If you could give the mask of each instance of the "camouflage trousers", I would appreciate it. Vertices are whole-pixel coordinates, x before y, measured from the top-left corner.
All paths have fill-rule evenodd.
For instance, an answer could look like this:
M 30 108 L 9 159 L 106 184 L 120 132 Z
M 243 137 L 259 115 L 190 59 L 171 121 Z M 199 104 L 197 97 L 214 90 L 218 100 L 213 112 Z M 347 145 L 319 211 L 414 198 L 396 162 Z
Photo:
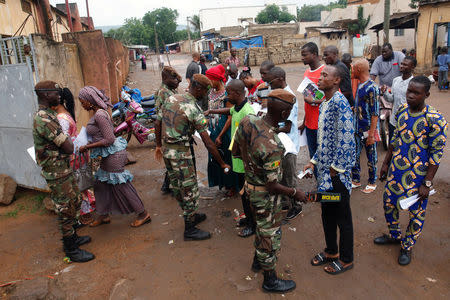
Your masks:
M 258 260 L 261 265 L 263 270 L 274 270 L 276 265 L 277 257 L 279 251 L 281 247 L 281 235 L 282 208 L 281 203 L 282 197 L 278 195 L 272 195 L 264 191 L 246 191 L 250 201 L 253 214 L 256 221 L 256 235 L 254 244 L 256 251 L 256 255 Z
M 173 193 L 183 211 L 184 216 L 188 219 L 194 215 L 198 207 L 198 203 L 199 193 L 197 180 L 194 162 L 192 158 L 182 158 L 174 159 L 165 157 L 164 160 L 168 174 Z
M 80 209 L 82 198 L 72 173 L 71 175 L 54 180 L 47 180 L 47 184 L 51 190 L 50 196 L 55 206 L 59 224 L 63 237 L 72 235 L 74 234 L 74 230 L 73 226 L 75 225 Z

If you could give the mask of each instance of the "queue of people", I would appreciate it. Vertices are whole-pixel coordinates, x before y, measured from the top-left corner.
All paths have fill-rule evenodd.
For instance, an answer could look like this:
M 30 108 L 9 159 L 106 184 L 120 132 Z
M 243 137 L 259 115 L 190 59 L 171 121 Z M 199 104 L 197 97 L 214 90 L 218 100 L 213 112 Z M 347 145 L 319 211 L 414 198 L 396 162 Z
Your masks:
M 177 88 L 182 79 L 175 69 L 166 66 L 162 70 L 162 85 L 156 93 L 157 119 L 155 123 L 156 145 L 155 158 L 165 163 L 166 173 L 162 193 L 172 193 L 183 212 L 185 241 L 197 241 L 211 238 L 210 232 L 197 228 L 208 216 L 198 211 L 199 193 L 193 141 L 194 132 L 198 133 L 208 152 L 208 186 L 224 187 L 228 196 L 240 193 L 245 217 L 237 224 L 242 228 L 237 235 L 244 238 L 255 235 L 253 260 L 250 268 L 256 272 L 263 271 L 264 277 L 262 288 L 268 292 L 288 292 L 296 287 L 295 281 L 278 278 L 276 264 L 281 244 L 282 222 L 296 218 L 302 211 L 302 202 L 321 202 L 325 248 L 312 257 L 311 266 L 323 266 L 325 272 L 336 276 L 354 267 L 354 235 L 350 202 L 352 190 L 361 186 L 360 155 L 364 147 L 368 160 L 369 182 L 361 192 L 372 193 L 377 187 L 377 156 L 379 97 L 383 96 L 394 104 L 390 145 L 379 173 L 379 180 L 387 180 L 383 197 L 383 207 L 389 232 L 376 238 L 374 244 L 400 244 L 399 265 L 408 265 L 411 260 L 411 250 L 423 228 L 428 198 L 446 143 L 447 122 L 437 110 L 425 103 L 432 83 L 424 76 L 411 76 L 417 61 L 393 50 L 389 43 L 383 46 L 381 55 L 370 69 L 367 60 L 360 59 L 353 62 L 347 57 L 340 62 L 337 47 L 329 46 L 322 53 L 325 64 L 321 64 L 318 48 L 315 43 L 307 43 L 301 48 L 302 60 L 308 67 L 302 79 L 311 81 L 320 93 L 303 92 L 304 120 L 298 121 L 299 100 L 286 81 L 286 72 L 271 61 L 264 61 L 260 68 L 261 79 L 255 78 L 247 68 L 238 75 L 239 60 L 234 49 L 226 64 L 213 67 L 202 73 L 198 63 L 200 56 L 195 55 L 185 74 L 190 86 L 185 93 L 177 94 Z M 74 147 L 71 139 L 76 135 L 72 128 L 75 121 L 72 106 L 56 82 L 44 81 L 37 84 L 35 88 L 40 107 L 35 117 L 33 134 L 37 160 L 52 192 L 52 199 L 56 207 L 66 255 L 74 262 L 86 262 L 96 257 L 78 247 L 92 240 L 76 234 L 77 215 L 83 202 L 82 213 L 89 214 L 95 208 L 98 216 L 89 226 L 97 226 L 109 223 L 111 213 L 136 214 L 132 227 L 138 227 L 150 222 L 151 218 L 131 182 L 133 176 L 125 169 L 127 141 L 114 135 L 109 108 L 111 103 L 101 90 L 90 86 L 83 88 L 78 97 L 83 108 L 95 113 L 86 126 L 91 142 L 77 150 L 81 154 L 89 152 L 91 158 L 101 158 L 93 191 L 79 192 L 72 173 Z M 297 157 L 300 151 L 299 135 L 306 133 L 310 161 L 302 168 L 307 177 L 316 177 L 317 187 L 307 192 L 296 187 Z M 418 194 L 419 200 L 409 208 L 410 221 L 403 238 L 399 226 L 399 200 Z M 208 98 L 207 107 L 201 108 L 198 103 Z M 380 75 L 380 86 L 373 80 Z M 356 91 L 351 83 L 358 82 Z

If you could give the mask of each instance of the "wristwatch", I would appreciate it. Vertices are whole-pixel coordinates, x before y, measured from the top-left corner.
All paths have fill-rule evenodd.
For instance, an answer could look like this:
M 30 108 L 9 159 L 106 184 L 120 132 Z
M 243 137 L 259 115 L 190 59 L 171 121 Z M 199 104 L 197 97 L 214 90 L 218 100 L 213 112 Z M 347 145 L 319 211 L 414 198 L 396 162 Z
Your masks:
M 432 181 L 428 180 L 424 180 L 422 184 L 428 188 L 431 188 L 432 186 Z

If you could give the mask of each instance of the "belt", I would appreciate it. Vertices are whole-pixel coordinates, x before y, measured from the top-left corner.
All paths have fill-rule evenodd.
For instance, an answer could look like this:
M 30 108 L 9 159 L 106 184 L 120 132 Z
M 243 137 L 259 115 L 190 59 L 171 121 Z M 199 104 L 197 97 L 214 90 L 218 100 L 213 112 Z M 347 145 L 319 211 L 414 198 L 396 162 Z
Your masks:
M 190 145 L 186 145 L 181 143 L 176 143 L 170 144 L 172 143 L 165 143 L 164 141 L 163 146 L 164 147 L 170 149 L 172 149 L 182 151 L 190 151 Z
M 247 182 L 246 181 L 244 185 L 246 189 L 247 190 L 258 191 L 262 191 L 266 192 L 267 190 L 265 186 L 261 186 L 253 185 Z

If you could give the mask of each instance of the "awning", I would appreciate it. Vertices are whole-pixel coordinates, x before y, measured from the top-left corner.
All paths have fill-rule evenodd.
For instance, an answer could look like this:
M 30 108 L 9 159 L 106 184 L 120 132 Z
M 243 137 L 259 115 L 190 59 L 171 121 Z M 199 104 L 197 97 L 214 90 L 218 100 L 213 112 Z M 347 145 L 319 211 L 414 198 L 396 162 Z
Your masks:
M 392 15 L 390 19 L 390 23 L 389 28 L 392 29 L 414 29 L 416 25 L 419 14 L 418 12 L 413 12 L 411 13 L 397 13 Z M 383 30 L 383 22 L 368 28 L 377 32 Z

